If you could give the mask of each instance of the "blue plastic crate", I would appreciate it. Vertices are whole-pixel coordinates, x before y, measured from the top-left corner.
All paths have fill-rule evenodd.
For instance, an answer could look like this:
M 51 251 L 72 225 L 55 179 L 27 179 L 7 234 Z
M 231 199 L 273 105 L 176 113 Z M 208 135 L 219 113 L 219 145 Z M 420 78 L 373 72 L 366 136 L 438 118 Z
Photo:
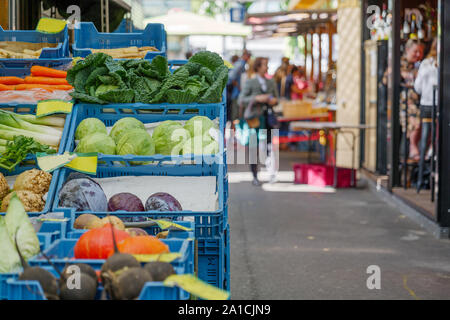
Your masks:
M 138 28 L 134 26 L 133 22 L 131 20 L 123 19 L 119 25 L 114 32 L 115 33 L 122 33 L 139 32 L 143 32 L 143 30 Z
M 108 49 L 121 48 L 133 46 L 141 47 L 144 46 L 151 46 L 155 47 L 160 51 L 149 52 L 146 54 L 145 59 L 151 59 L 158 55 L 167 56 L 167 36 L 163 24 L 148 24 L 142 32 L 108 33 L 102 33 L 98 32 L 95 26 L 92 22 L 78 22 L 75 27 L 74 43 L 72 47 L 74 57 L 85 57 L 92 53 L 91 49 Z
M 42 288 L 38 281 L 26 281 L 18 280 L 18 274 L 0 275 L 0 280 L 3 275 L 5 279 L 3 289 L 3 295 L 0 295 L 0 299 L 13 300 L 47 300 L 44 295 Z M 188 293 L 178 287 L 166 287 L 160 282 L 147 282 L 142 289 L 138 300 L 188 300 L 190 296 Z M 101 299 L 103 288 L 100 284 L 97 289 L 96 299 Z M 58 274 L 52 267 L 44 266 L 43 268 L 49 271 L 58 278 Z M 178 274 L 183 274 L 183 269 L 175 266 L 175 272 Z M 0 285 L 0 291 L 2 288 Z
M 224 281 L 224 289 L 228 291 L 230 291 L 230 280 L 231 270 L 230 259 L 231 255 L 230 248 L 230 233 L 229 226 L 228 226 L 225 233 L 224 252 L 225 256 Z
M 70 56 L 69 47 L 69 39 L 67 25 L 60 33 L 45 33 L 34 30 L 4 30 L 0 25 L 0 41 L 24 42 L 37 43 L 46 43 L 57 44 L 56 48 L 43 48 L 39 59 L 55 59 L 66 58 Z M 17 60 L 15 59 L 0 59 L 0 63 L 2 62 L 6 62 L 9 60 Z M 35 59 L 16 59 L 19 60 L 37 60 Z
M 195 116 L 205 116 L 213 120 L 219 118 L 219 131 L 224 133 L 225 123 L 225 108 L 224 103 L 212 104 L 184 104 L 186 105 L 162 104 L 149 105 L 147 104 L 136 103 L 134 104 L 122 104 L 106 105 L 102 106 L 93 104 L 76 104 L 73 109 L 70 127 L 65 150 L 72 152 L 75 148 L 75 131 L 81 121 L 87 118 L 96 118 L 100 120 L 108 127 L 114 126 L 115 122 L 125 117 L 133 117 L 143 122 L 144 124 L 169 120 L 188 120 Z M 131 161 L 149 161 L 160 162 L 174 161 L 178 163 L 187 160 L 192 160 L 196 162 L 215 163 L 223 164 L 224 142 L 220 137 L 219 142 L 219 153 L 215 155 L 190 155 L 170 156 L 166 155 L 138 156 L 128 155 L 124 156 L 99 154 L 99 166 L 131 166 Z M 146 166 L 134 166 L 134 168 L 153 167 L 153 165 Z M 117 164 L 113 161 L 120 162 Z
M 43 221 L 37 233 L 38 238 L 41 244 L 41 251 L 46 250 L 55 241 L 65 237 L 66 233 L 68 220 L 66 221 Z
M 228 290 L 228 285 L 227 278 L 229 278 L 229 269 L 227 263 L 227 259 L 226 255 L 227 249 L 225 245 L 227 237 L 228 229 L 227 227 L 220 236 L 207 239 L 196 239 L 197 243 L 196 271 L 198 278 L 210 284 L 220 288 Z
M 6 59 L 0 59 L 0 72 L 0 76 L 9 76 L 24 77 L 30 75 L 30 70 L 32 66 L 37 65 L 51 68 L 59 70 L 66 70 L 70 67 L 72 62 L 72 58 L 64 58 L 60 59 L 38 59 L 34 60 L 30 59 L 22 59 L 24 60 L 16 59 L 7 59 L 11 61 L 1 61 Z
M 30 74 L 30 69 L 33 65 L 37 65 L 60 69 L 66 69 L 66 66 L 69 65 L 72 60 L 70 57 L 68 35 L 67 27 L 59 33 L 53 34 L 42 33 L 34 30 L 3 30 L 0 25 L 0 41 L 8 41 L 27 42 L 38 43 L 42 42 L 49 43 L 58 43 L 58 46 L 54 48 L 44 48 L 39 58 L 40 59 L 0 59 L 0 76 L 15 76 L 22 77 Z
M 38 232 L 37 235 L 38 238 L 40 243 L 40 250 L 43 251 L 47 249 L 53 242 L 61 238 L 61 235 L 59 231 L 56 231 L 52 232 L 48 232 L 44 233 Z
M 190 217 L 194 218 L 195 224 L 195 238 L 209 238 L 220 234 L 224 229 L 227 223 L 227 213 L 225 209 L 223 199 L 224 195 L 223 188 L 223 184 L 224 180 L 222 174 L 223 166 L 217 164 L 209 165 L 203 163 L 195 165 L 176 165 L 172 164 L 166 165 L 161 164 L 150 169 L 146 166 L 128 167 L 106 167 L 98 166 L 96 178 L 124 176 L 147 176 L 151 175 L 170 176 L 216 176 L 216 191 L 218 195 L 218 209 L 214 211 L 206 211 L 202 212 L 192 211 L 161 212 L 159 211 L 137 212 L 115 211 L 114 215 L 120 218 L 138 216 L 146 216 L 155 219 L 164 218 L 177 220 L 186 217 Z M 71 208 L 63 208 L 59 207 L 59 191 L 72 170 L 63 167 L 59 172 L 55 194 L 53 200 L 53 211 L 66 211 Z M 77 212 L 73 209 L 76 216 L 86 213 L 93 213 L 100 217 L 106 217 L 107 212 L 103 212 L 81 211 Z M 72 225 L 67 231 L 72 231 Z
M 25 162 L 20 165 L 16 166 L 14 170 L 10 172 L 4 169 L 0 168 L 1 173 L 6 176 L 17 175 L 25 171 L 32 169 L 37 168 L 36 159 L 34 155 L 29 155 L 25 161 Z M 37 106 L 32 104 L 0 104 L 0 108 L 17 113 L 22 114 L 35 114 Z M 45 205 L 44 210 L 38 213 L 31 213 L 31 215 L 37 215 L 45 213 L 49 211 L 53 202 L 53 198 L 55 193 L 57 184 L 56 183 L 57 178 L 59 175 L 59 171 L 57 170 L 52 173 L 53 177 L 50 186 L 47 196 L 47 200 Z M 62 135 L 58 153 L 62 153 L 64 152 L 67 139 L 71 122 L 71 114 L 66 114 L 66 120 Z

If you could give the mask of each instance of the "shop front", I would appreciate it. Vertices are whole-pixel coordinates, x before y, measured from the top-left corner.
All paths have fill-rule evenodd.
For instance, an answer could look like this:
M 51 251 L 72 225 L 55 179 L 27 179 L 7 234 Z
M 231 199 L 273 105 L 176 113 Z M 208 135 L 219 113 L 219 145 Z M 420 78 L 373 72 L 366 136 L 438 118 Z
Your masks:
M 409 1 L 363 0 L 361 7 L 362 12 L 361 55 L 361 123 L 371 125 L 377 129 L 362 133 L 360 163 L 365 175 L 376 181 L 378 185 L 398 199 L 417 210 L 437 226 L 440 236 L 447 237 L 450 224 L 449 200 L 450 196 L 449 126 L 450 108 L 447 97 L 450 65 L 448 35 L 450 31 L 449 17 L 450 5 L 444 1 Z

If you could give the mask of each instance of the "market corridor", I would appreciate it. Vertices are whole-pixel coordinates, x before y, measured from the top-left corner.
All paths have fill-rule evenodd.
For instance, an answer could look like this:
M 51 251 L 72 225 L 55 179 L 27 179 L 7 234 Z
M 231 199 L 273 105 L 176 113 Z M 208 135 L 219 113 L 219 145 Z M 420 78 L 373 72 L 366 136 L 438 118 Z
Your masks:
M 323 190 L 327 192 L 311 192 L 309 188 L 292 190 L 293 184 L 286 181 L 292 180 L 292 162 L 298 161 L 298 154 L 281 154 L 280 175 L 282 184 L 259 187 L 251 186 L 251 175 L 246 166 L 229 166 L 230 195 L 231 257 L 231 299 L 446 299 L 450 298 L 450 240 L 438 240 L 368 188 L 357 189 Z M 379 266 L 381 273 L 381 289 L 368 290 L 367 285 L 368 274 L 366 269 L 372 265 Z M 293 192 L 280 192 L 283 187 Z

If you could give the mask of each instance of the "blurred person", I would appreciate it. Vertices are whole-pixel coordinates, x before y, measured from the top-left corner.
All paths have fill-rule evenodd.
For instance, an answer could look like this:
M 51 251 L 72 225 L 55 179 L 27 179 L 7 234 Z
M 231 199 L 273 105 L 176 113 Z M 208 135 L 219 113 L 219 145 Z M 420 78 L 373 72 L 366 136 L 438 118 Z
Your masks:
M 248 67 L 246 71 L 241 75 L 241 79 L 240 83 L 242 84 L 246 84 L 245 83 L 248 79 L 252 79 L 253 78 L 255 74 L 253 66 L 254 64 L 255 59 L 249 59 L 248 62 Z
M 277 86 L 278 92 L 282 93 L 282 86 L 284 86 L 286 81 L 286 78 L 289 73 L 290 59 L 287 57 L 283 57 L 281 60 L 281 65 L 276 70 L 274 74 L 273 78 Z
M 404 133 L 406 129 L 407 139 L 409 139 L 409 155 L 405 155 L 403 156 L 408 157 L 414 161 L 418 161 L 420 157 L 418 145 L 420 137 L 420 121 L 419 96 L 414 89 L 414 82 L 418 72 L 420 62 L 423 58 L 425 48 L 424 43 L 419 40 L 409 39 L 405 46 L 405 50 L 401 58 L 400 69 L 401 84 L 400 103 L 400 124 Z M 391 71 L 389 67 L 385 72 L 382 83 L 387 86 L 387 78 Z M 406 119 L 406 111 L 408 114 L 408 119 Z M 407 143 L 407 141 L 402 141 L 402 143 Z
M 193 55 L 192 51 L 188 51 L 189 52 L 186 52 L 185 56 L 187 61 L 188 60 L 189 60 L 192 55 Z
M 268 129 L 266 137 L 269 156 L 266 163 L 270 174 L 270 181 L 274 182 L 276 178 L 276 161 L 271 142 L 271 127 L 269 118 L 272 113 L 272 107 L 278 103 L 278 92 L 274 80 L 268 80 L 265 76 L 268 70 L 268 58 L 259 57 L 255 59 L 253 66 L 254 77 L 247 79 L 244 84 L 243 89 L 239 97 L 239 104 L 244 106 L 246 110 L 251 107 L 252 111 L 256 118 L 252 119 L 253 125 L 247 120 L 248 127 L 255 130 L 250 130 L 250 135 L 256 135 L 250 141 L 255 140 L 258 142 L 257 149 L 260 147 L 259 140 L 264 138 L 261 129 Z M 252 184 L 259 187 L 261 184 L 257 177 L 258 169 L 257 163 L 251 163 L 250 168 L 253 175 L 253 180 Z M 255 146 L 249 145 L 251 153 Z M 253 150 L 257 154 L 258 150 Z
M 239 55 L 233 55 L 231 58 L 231 63 L 234 67 L 229 70 L 229 79 L 227 83 L 226 89 L 227 99 L 227 121 L 231 121 L 231 127 L 233 127 L 233 122 L 237 117 L 237 99 L 239 95 L 240 90 L 239 86 L 239 82 L 235 80 L 230 80 L 233 70 L 236 66 L 236 64 L 239 59 Z
M 237 55 L 233 55 L 231 58 L 231 62 L 233 65 L 239 60 L 239 56 Z
M 438 101 L 433 101 L 434 86 L 437 86 L 438 82 L 438 71 L 437 48 L 437 40 L 434 39 L 429 53 L 426 59 L 420 65 L 417 76 L 414 83 L 414 88 L 417 93 L 421 95 L 420 102 L 420 112 L 421 134 L 419 150 L 420 150 L 420 154 L 419 177 L 417 183 L 417 191 L 419 192 L 422 186 L 423 170 L 423 166 L 425 159 L 426 151 L 428 150 L 430 133 L 431 133 L 433 103 Z
M 309 90 L 309 86 L 305 76 L 305 73 L 302 67 L 294 67 L 292 71 L 292 81 L 290 89 L 291 93 L 291 100 L 302 100 L 303 98 L 304 93 L 308 91 Z
M 227 85 L 227 120 L 231 121 L 232 125 L 237 118 L 238 120 L 239 108 L 237 102 L 238 97 L 241 90 L 241 77 L 243 73 L 245 73 L 247 63 L 251 56 L 251 54 L 248 50 L 244 50 L 242 54 L 241 58 L 234 56 L 232 58 L 233 68 L 229 70 L 229 73 Z

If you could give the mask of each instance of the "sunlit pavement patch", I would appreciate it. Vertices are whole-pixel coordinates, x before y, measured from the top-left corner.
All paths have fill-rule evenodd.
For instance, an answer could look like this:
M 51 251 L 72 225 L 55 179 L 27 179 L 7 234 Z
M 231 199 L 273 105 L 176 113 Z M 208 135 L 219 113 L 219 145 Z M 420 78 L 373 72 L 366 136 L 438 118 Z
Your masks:
M 320 187 L 308 185 L 304 185 L 288 183 L 266 183 L 262 185 L 262 189 L 265 191 L 272 192 L 300 192 L 309 193 L 313 192 L 322 193 L 335 193 L 337 189 L 330 187 Z
M 249 182 L 253 181 L 253 176 L 251 172 L 228 172 L 228 179 L 229 183 Z M 286 171 L 281 171 L 277 173 L 277 182 L 293 182 L 294 180 L 294 172 Z M 270 175 L 267 171 L 262 171 L 258 173 L 258 179 L 263 182 L 269 181 L 270 179 Z

